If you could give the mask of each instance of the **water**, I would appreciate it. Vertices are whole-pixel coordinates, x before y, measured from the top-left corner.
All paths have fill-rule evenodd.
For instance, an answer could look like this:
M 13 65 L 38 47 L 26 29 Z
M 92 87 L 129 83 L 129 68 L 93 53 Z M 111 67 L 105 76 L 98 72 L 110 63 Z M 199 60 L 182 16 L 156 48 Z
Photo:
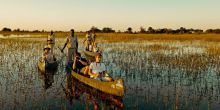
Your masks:
M 123 78 L 125 82 L 125 96 L 119 102 L 123 104 L 123 108 L 119 108 L 117 104 L 113 104 L 106 100 L 110 98 L 101 99 L 102 94 L 94 95 L 95 93 L 87 92 L 94 90 L 91 88 L 87 90 L 88 87 L 78 87 L 76 83 L 77 90 L 71 94 L 75 94 L 73 98 L 67 96 L 64 90 L 67 90 L 67 78 L 65 66 L 65 59 L 63 59 L 56 73 L 50 76 L 50 81 L 45 83 L 45 77 L 39 74 L 36 65 L 38 59 L 42 53 L 42 49 L 46 43 L 44 42 L 46 38 L 14 38 L 10 40 L 6 39 L 1 39 L 0 45 L 1 49 L 0 52 L 0 109 L 4 110 L 17 109 L 49 109 L 53 110 L 68 109 L 94 109 L 94 107 L 98 107 L 102 109 L 125 109 L 129 110 L 134 109 L 148 109 L 152 110 L 156 109 L 194 109 L 205 110 L 209 109 L 218 110 L 220 107 L 220 82 L 219 55 L 214 54 L 210 54 L 205 50 L 208 48 L 216 45 L 209 42 L 205 44 L 204 41 L 196 41 L 196 43 L 175 41 L 167 43 L 168 42 L 154 41 L 132 42 L 110 43 L 99 44 L 103 51 L 103 61 L 108 67 L 108 71 L 113 78 Z M 59 38 L 57 41 L 55 53 L 59 60 L 62 54 L 57 47 L 64 44 L 65 39 Z M 83 47 L 80 43 L 79 51 L 82 51 Z

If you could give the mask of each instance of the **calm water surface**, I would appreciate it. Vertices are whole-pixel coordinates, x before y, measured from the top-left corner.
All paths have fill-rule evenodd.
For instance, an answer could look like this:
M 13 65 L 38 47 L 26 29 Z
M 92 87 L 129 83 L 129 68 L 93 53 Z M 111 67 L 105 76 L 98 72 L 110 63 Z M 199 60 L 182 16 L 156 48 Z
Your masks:
M 205 47 L 207 46 L 190 45 L 178 42 L 168 43 L 149 41 L 144 42 L 110 43 L 99 44 L 99 45 L 103 51 L 103 61 L 108 67 L 108 72 L 115 78 L 123 78 L 125 83 L 125 96 L 118 102 L 125 106 L 122 108 L 115 104 L 111 103 L 107 100 L 103 100 L 102 93 L 95 95 L 97 93 L 92 93 L 93 89 L 86 87 L 77 85 L 82 85 L 77 83 L 75 86 L 75 91 L 72 97 L 68 96 L 68 77 L 65 67 L 65 57 L 59 65 L 58 71 L 54 75 L 52 74 L 47 77 L 40 75 L 36 67 L 37 60 L 41 56 L 44 45 L 43 38 L 15 38 L 11 40 L 1 39 L 0 48 L 1 48 L 0 57 L 0 109 L 4 110 L 19 109 L 49 109 L 53 110 L 68 109 L 94 109 L 95 106 L 102 109 L 128 109 L 126 110 L 141 109 L 155 110 L 162 109 L 187 109 L 204 110 L 211 109 L 216 110 L 220 109 L 220 77 L 219 64 L 220 58 L 219 56 L 206 54 Z M 57 39 L 57 46 L 55 50 L 56 55 L 59 59 L 62 55 L 59 51 L 58 46 L 62 46 L 64 42 L 64 39 Z M 155 50 L 156 46 L 152 48 L 152 45 L 160 45 L 169 47 Z M 82 51 L 83 47 L 80 43 L 80 51 Z

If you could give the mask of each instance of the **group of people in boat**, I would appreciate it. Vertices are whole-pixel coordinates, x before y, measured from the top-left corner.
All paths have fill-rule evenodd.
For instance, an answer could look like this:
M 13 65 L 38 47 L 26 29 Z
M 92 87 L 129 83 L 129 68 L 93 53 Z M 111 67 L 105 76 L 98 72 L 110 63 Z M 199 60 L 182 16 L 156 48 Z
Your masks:
M 107 73 L 107 69 L 104 63 L 102 61 L 101 63 L 102 55 L 98 50 L 97 44 L 96 41 L 96 35 L 93 31 L 92 35 L 90 31 L 88 31 L 86 35 L 86 39 L 82 42 L 85 43 L 86 41 L 86 50 L 88 51 L 95 52 L 95 61 L 90 63 L 87 59 L 83 58 L 82 57 L 80 53 L 78 51 L 78 39 L 73 29 L 70 30 L 70 34 L 66 39 L 66 41 L 62 49 L 61 50 L 62 53 L 67 46 L 67 65 L 74 71 L 85 76 L 98 80 L 103 81 L 113 81 L 113 80 Z M 47 46 L 44 47 L 43 60 L 49 62 L 54 61 L 56 60 L 53 54 L 54 54 L 55 39 L 55 35 L 54 32 L 51 32 L 47 39 Z

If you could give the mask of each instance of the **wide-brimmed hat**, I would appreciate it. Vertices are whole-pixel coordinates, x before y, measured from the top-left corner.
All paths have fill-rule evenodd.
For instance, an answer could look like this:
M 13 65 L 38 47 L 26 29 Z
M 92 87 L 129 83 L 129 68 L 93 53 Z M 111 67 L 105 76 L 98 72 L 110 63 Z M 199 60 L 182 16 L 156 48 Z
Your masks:
M 43 50 L 48 49 L 49 49 L 50 51 L 51 47 L 47 45 L 45 46 L 44 46 Z

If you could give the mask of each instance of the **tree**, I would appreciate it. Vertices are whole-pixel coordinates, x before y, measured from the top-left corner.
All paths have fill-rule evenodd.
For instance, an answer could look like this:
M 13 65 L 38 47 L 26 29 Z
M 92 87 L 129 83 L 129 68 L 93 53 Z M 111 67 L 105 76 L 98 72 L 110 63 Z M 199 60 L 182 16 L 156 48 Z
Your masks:
M 132 33 L 132 28 L 130 27 L 128 27 L 127 31 L 128 33 Z
M 208 29 L 207 28 L 206 33 L 212 33 L 214 31 L 212 29 Z
M 13 30 L 15 32 L 20 32 L 20 29 L 18 28 Z
M 140 27 L 140 33 L 146 33 L 146 29 L 142 27 Z
M 31 32 L 37 33 L 40 32 L 39 30 L 35 30 Z
M 2 31 L 9 32 L 13 31 L 9 28 L 4 27 L 2 30 Z
M 90 30 L 92 32 L 101 32 L 101 30 L 94 26 L 92 26 Z
M 108 27 L 104 27 L 102 30 L 102 32 L 107 33 L 114 33 L 116 31 L 114 30 L 113 29 Z
M 186 33 L 186 29 L 184 27 L 180 27 L 180 29 L 179 29 L 181 34 L 182 34 Z
M 154 33 L 156 31 L 151 27 L 148 28 L 148 33 Z

